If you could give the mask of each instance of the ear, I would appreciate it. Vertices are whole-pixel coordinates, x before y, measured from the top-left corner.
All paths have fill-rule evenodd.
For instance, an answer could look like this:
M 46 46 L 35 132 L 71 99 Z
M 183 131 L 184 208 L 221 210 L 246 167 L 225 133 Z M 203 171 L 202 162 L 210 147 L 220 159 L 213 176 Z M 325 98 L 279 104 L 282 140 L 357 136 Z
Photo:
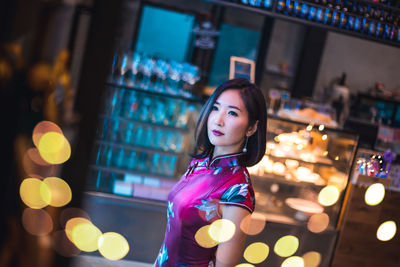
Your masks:
M 253 135 L 257 130 L 259 121 L 257 120 L 254 124 L 249 127 L 246 133 L 246 136 L 249 137 Z

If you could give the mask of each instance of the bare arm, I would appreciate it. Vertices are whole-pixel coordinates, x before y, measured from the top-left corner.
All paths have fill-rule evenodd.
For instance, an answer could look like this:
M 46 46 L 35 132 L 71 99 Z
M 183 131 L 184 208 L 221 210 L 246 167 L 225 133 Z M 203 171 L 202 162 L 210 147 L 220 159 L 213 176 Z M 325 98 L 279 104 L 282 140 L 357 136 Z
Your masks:
M 222 218 L 229 220 L 235 224 L 235 233 L 229 241 L 221 243 L 218 246 L 216 254 L 216 267 L 230 267 L 234 266 L 238 264 L 241 257 L 246 238 L 246 234 L 241 230 L 240 225 L 242 221 L 246 216 L 251 215 L 249 211 L 243 208 L 235 206 L 227 205 L 221 205 Z

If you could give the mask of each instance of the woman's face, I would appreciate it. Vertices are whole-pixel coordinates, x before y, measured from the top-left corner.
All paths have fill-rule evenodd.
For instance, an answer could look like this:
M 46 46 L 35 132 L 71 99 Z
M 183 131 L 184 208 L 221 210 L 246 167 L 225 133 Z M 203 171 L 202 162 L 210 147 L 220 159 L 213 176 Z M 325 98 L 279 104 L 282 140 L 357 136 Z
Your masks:
M 240 152 L 247 133 L 248 135 L 254 131 L 248 132 L 248 113 L 239 91 L 237 90 L 226 90 L 217 99 L 209 115 L 207 123 L 207 131 L 210 142 L 215 146 L 214 151 L 214 157 L 220 155 Z

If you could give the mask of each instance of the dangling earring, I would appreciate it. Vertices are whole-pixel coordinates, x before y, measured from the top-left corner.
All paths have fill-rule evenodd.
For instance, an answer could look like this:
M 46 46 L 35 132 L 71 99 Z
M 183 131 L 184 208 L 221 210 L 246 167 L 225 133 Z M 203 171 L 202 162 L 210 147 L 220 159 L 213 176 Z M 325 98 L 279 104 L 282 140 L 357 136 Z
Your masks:
M 248 140 L 248 136 L 246 136 L 246 139 L 245 144 L 242 151 L 244 153 L 248 152 L 247 151 L 247 146 Z

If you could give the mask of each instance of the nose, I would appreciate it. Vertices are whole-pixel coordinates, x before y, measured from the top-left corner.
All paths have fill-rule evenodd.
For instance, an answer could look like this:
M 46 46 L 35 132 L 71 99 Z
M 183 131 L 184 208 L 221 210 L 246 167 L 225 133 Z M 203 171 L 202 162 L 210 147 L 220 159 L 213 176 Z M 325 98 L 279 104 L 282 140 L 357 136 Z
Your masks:
M 220 111 L 218 112 L 217 113 L 215 119 L 215 121 L 216 125 L 220 126 L 224 126 L 224 113 Z

